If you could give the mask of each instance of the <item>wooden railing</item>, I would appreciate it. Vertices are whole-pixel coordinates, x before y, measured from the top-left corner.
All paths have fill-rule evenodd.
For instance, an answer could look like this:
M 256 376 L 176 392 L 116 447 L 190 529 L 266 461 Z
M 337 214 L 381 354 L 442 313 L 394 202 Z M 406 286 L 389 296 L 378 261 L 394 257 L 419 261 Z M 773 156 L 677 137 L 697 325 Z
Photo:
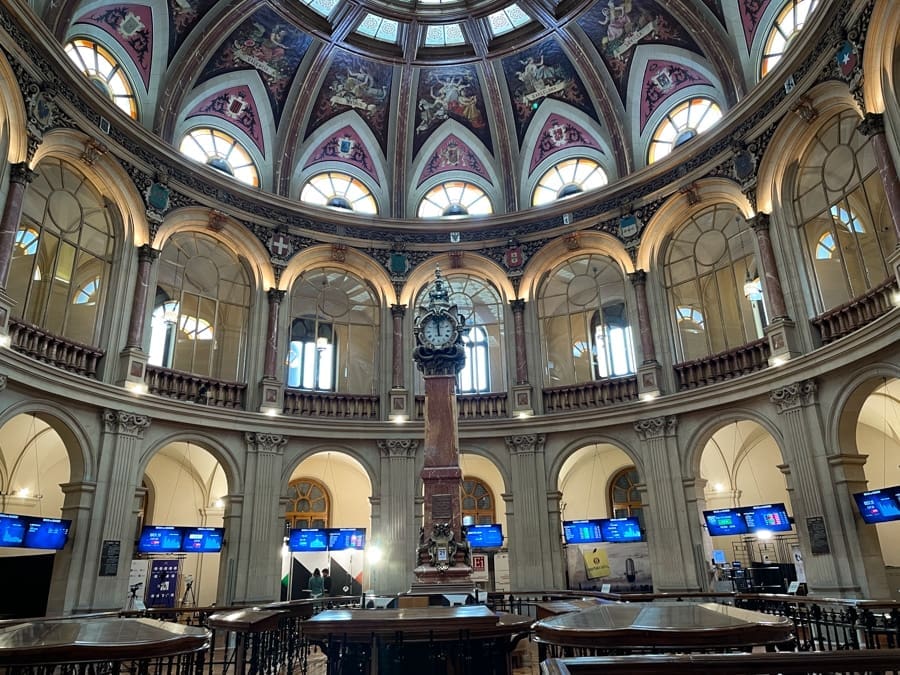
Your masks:
M 362 419 L 373 420 L 379 419 L 379 397 L 375 395 L 370 395 L 285 389 L 283 412 L 287 415 L 326 418 Z
M 594 408 L 637 400 L 638 396 L 637 380 L 635 376 L 613 378 L 557 387 L 543 389 L 543 399 L 544 411 L 548 413 L 580 410 Z
M 844 336 L 864 326 L 885 314 L 893 308 L 892 297 L 898 290 L 897 280 L 892 277 L 863 295 L 812 319 L 812 323 L 819 329 L 823 344 L 827 344 Z
M 145 382 L 150 393 L 169 398 L 211 406 L 240 409 L 244 408 L 244 401 L 247 385 L 243 383 L 224 381 L 160 367 L 147 365 L 145 371 Z
M 11 342 L 11 348 L 33 358 L 50 364 L 54 366 L 86 377 L 95 378 L 99 362 L 104 355 L 104 351 L 91 346 L 78 343 L 50 333 L 36 326 L 10 317 L 9 324 L 9 334 Z
M 691 389 L 731 379 L 767 368 L 770 349 L 767 339 L 763 338 L 737 348 L 692 361 L 673 365 L 680 390 Z
M 462 420 L 467 419 L 483 419 L 504 418 L 508 417 L 507 392 L 491 392 L 478 394 L 463 394 L 457 396 L 458 418 Z M 424 419 L 425 396 L 415 396 L 415 419 L 420 420 Z

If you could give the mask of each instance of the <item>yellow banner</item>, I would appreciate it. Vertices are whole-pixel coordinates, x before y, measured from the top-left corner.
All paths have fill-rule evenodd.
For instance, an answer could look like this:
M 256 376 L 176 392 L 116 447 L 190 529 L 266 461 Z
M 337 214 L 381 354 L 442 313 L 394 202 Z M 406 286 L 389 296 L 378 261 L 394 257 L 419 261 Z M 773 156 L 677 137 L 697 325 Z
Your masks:
M 601 548 L 594 548 L 592 549 L 583 551 L 583 555 L 585 566 L 587 579 L 595 579 L 609 576 L 611 571 L 606 550 Z

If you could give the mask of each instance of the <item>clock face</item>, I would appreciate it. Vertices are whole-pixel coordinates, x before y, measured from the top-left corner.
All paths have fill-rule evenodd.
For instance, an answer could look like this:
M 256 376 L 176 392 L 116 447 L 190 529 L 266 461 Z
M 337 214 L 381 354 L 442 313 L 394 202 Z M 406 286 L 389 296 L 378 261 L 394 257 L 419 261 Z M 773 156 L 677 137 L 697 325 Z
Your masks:
M 452 320 L 448 317 L 432 316 L 424 323 L 421 333 L 426 342 L 434 346 L 442 346 L 450 343 L 453 337 L 454 329 Z

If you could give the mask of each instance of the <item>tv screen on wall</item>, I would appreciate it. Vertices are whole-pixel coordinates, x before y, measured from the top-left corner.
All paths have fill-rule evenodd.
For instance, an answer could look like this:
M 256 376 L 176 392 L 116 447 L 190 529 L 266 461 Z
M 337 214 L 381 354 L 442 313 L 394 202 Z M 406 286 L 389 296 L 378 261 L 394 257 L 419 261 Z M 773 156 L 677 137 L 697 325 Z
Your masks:
M 601 542 L 603 539 L 599 519 L 585 519 L 583 520 L 563 521 L 563 526 L 564 540 L 566 544 L 587 544 Z
M 138 543 L 137 551 L 140 553 L 175 553 L 180 552 L 182 543 L 183 529 L 175 526 L 149 525 L 151 526 L 143 526 Z
M 724 536 L 744 534 L 750 533 L 746 521 L 740 509 L 733 508 L 702 511 L 710 536 Z
M 603 541 L 615 543 L 637 542 L 643 539 L 638 518 L 634 517 L 622 517 L 624 518 L 601 519 L 600 524 Z
M 71 524 L 71 520 L 28 516 L 28 528 L 25 530 L 23 546 L 29 548 L 60 550 L 65 546 Z
M 25 534 L 28 525 L 28 517 L 14 514 L 0 514 L 0 546 L 5 547 L 23 547 Z
M 857 493 L 853 495 L 862 518 L 868 524 L 875 524 L 900 520 L 900 486 L 891 487 Z
M 747 507 L 743 507 L 742 510 L 749 532 L 756 532 L 763 530 L 775 532 L 790 531 L 792 527 L 787 511 L 783 503 L 760 505 Z
M 332 551 L 353 549 L 354 550 L 361 550 L 365 548 L 366 536 L 366 530 L 363 528 L 329 528 L 326 530 L 328 537 L 328 550 Z
M 288 547 L 291 552 L 324 552 L 328 550 L 328 534 L 324 528 L 295 528 L 290 531 L 288 543 Z
M 209 553 L 220 552 L 222 548 L 224 532 L 224 528 L 214 527 L 183 527 L 182 545 L 181 548 L 182 552 L 197 553 Z
M 503 541 L 502 529 L 500 524 L 489 524 L 471 525 L 467 527 L 466 534 L 466 538 L 472 549 L 497 548 L 502 547 Z

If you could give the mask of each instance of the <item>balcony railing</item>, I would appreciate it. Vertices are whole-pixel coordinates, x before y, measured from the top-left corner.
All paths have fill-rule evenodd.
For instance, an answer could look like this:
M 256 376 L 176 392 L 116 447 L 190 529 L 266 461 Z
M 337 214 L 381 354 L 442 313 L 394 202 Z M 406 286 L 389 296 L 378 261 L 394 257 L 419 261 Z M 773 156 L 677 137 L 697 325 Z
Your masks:
M 160 396 L 211 406 L 239 409 L 243 409 L 247 384 L 243 383 L 223 381 L 194 374 L 148 365 L 145 374 L 145 382 L 150 393 Z
M 691 389 L 731 379 L 767 368 L 770 349 L 767 339 L 763 338 L 743 346 L 696 360 L 681 363 L 673 365 L 680 390 Z
M 897 292 L 898 286 L 896 278 L 889 278 L 883 283 L 867 292 L 866 294 L 812 319 L 812 323 L 819 329 L 823 344 L 827 344 L 844 336 L 864 326 L 890 311 L 893 307 L 892 298 L 893 294 Z
M 557 387 L 543 389 L 543 399 L 544 411 L 548 413 L 574 411 L 595 408 L 618 403 L 633 401 L 638 399 L 637 379 L 635 375 L 621 378 L 613 378 Z
M 359 419 L 375 420 L 379 419 L 380 404 L 378 396 L 335 392 L 310 391 L 291 389 L 285 389 L 283 412 L 287 415 L 324 418 Z
M 9 333 L 12 348 L 33 358 L 50 364 L 54 366 L 86 377 L 95 378 L 99 362 L 104 354 L 102 350 L 54 335 L 34 325 L 10 317 L 9 324 Z
M 462 420 L 467 419 L 481 419 L 504 418 L 508 417 L 508 409 L 507 402 L 508 396 L 507 392 L 489 392 L 477 394 L 463 394 L 457 396 L 458 418 Z M 415 396 L 415 419 L 420 420 L 424 419 L 425 396 Z

